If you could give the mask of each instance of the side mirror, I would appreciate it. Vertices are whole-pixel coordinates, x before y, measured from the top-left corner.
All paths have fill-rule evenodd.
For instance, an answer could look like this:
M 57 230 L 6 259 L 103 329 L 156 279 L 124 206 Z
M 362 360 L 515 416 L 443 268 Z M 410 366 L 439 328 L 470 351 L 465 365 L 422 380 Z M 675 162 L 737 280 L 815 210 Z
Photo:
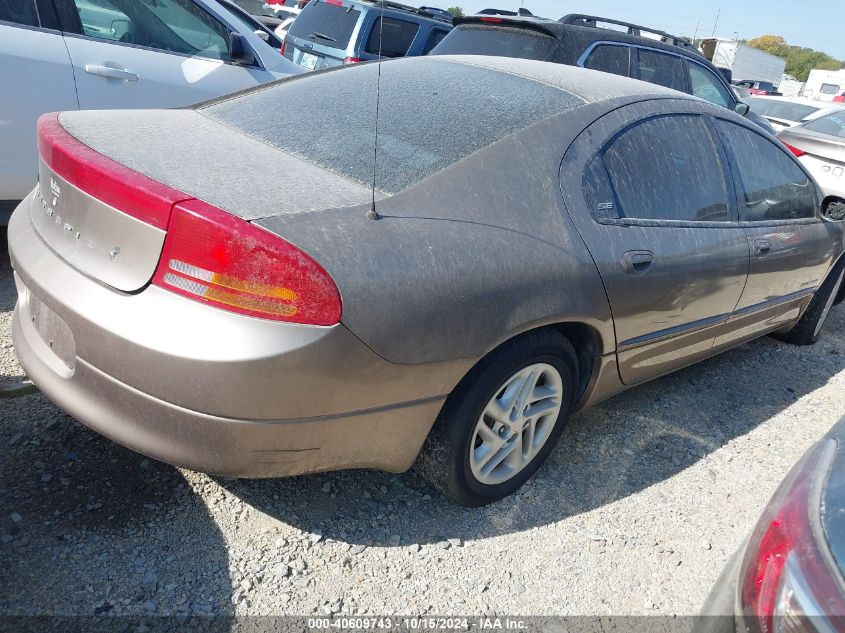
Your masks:
M 244 40 L 243 36 L 237 33 L 231 32 L 229 36 L 229 53 L 231 63 L 239 65 L 253 65 L 255 62 L 255 57 L 248 45 Z
M 255 35 L 257 36 L 261 39 L 266 42 L 268 42 L 270 37 L 269 33 L 263 30 L 259 29 L 258 29 L 254 31 Z
M 746 116 L 750 111 L 750 106 L 746 103 L 741 101 L 736 104 L 734 109 L 736 113 L 740 114 L 742 116 Z
M 845 221 L 845 204 L 838 202 L 831 202 L 823 209 L 823 216 L 830 220 L 837 221 Z

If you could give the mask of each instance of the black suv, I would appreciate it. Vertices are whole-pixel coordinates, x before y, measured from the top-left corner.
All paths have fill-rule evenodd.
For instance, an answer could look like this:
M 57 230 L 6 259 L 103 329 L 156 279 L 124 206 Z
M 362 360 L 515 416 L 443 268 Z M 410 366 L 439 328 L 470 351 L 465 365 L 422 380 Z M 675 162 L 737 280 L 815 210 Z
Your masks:
M 751 112 L 748 105 L 737 99 L 723 73 L 710 62 L 688 41 L 664 32 L 616 20 L 573 13 L 557 21 L 534 17 L 479 15 L 454 18 L 455 28 L 431 51 L 432 55 L 471 54 L 526 58 L 578 66 L 639 79 L 688 93 L 742 114 L 774 135 L 774 130 L 766 120 Z

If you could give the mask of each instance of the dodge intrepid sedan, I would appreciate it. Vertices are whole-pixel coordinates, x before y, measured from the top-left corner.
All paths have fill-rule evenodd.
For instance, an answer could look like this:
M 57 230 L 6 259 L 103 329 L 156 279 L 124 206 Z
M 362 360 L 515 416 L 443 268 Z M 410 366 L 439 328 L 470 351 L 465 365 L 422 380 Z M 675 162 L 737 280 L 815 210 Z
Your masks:
M 843 224 L 822 216 L 817 184 L 785 147 L 737 114 L 682 93 L 609 74 L 532 60 L 449 56 L 388 61 L 339 69 L 299 77 L 180 110 L 46 114 L 39 122 L 40 183 L 14 213 L 8 234 L 19 297 L 14 316 L 14 346 L 27 373 L 45 394 L 82 422 L 132 449 L 179 466 L 228 476 L 269 477 L 348 468 L 407 469 L 412 466 L 456 501 L 470 506 L 491 502 L 513 492 L 533 474 L 553 449 L 570 415 L 614 394 L 770 332 L 797 344 L 814 343 L 832 306 L 842 297 Z M 266 112 L 309 112 L 295 127 L 280 123 Z

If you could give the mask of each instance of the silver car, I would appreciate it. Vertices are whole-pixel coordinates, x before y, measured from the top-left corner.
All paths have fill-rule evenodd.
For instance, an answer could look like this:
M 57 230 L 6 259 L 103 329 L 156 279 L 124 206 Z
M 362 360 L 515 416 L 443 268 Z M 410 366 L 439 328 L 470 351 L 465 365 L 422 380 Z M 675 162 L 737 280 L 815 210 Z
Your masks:
M 816 179 L 824 192 L 823 208 L 833 217 L 845 218 L 845 108 L 825 115 L 796 127 L 790 128 L 780 133 L 779 138 L 793 152 Z
M 41 390 L 81 422 L 133 449 L 179 466 L 232 476 L 267 477 L 345 468 L 407 469 L 415 463 L 429 480 L 462 504 L 480 505 L 510 494 L 529 478 L 553 449 L 571 414 L 629 388 L 770 332 L 798 345 L 814 343 L 833 304 L 842 298 L 843 224 L 822 217 L 816 183 L 783 145 L 752 123 L 727 109 L 660 86 L 572 66 L 509 57 L 415 57 L 313 73 L 186 109 L 52 114 L 39 121 L 40 183 L 13 214 L 8 237 L 19 295 L 12 334 L 20 362 Z M 296 126 L 282 125 L 267 112 L 309 112 Z M 282 187 L 271 173 L 285 173 Z

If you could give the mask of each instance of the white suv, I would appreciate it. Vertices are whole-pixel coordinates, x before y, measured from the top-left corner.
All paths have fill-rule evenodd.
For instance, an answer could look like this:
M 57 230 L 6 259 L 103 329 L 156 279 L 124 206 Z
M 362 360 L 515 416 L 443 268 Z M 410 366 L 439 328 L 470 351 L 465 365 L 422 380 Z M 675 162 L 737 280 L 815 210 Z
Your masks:
M 5 225 L 16 204 L 34 187 L 37 171 L 35 122 L 44 112 L 81 109 L 139 108 L 182 106 L 304 71 L 285 58 L 215 0 L 0 0 L 0 205 L 0 225 Z

